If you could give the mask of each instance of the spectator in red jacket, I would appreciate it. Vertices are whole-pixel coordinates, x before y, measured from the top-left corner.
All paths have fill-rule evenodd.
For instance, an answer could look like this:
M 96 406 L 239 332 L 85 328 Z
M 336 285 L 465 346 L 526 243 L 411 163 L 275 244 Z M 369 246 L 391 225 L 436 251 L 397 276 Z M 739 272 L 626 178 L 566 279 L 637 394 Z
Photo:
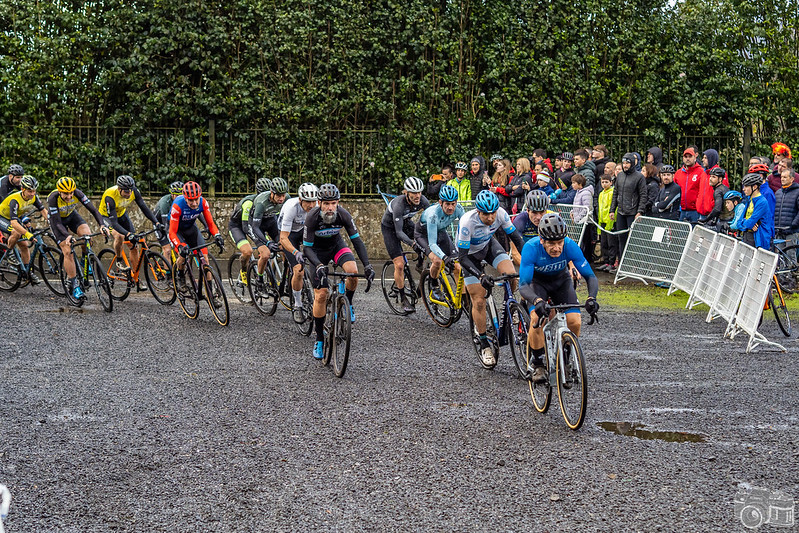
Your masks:
M 697 210 L 697 204 L 701 183 L 709 181 L 707 175 L 702 167 L 697 162 L 697 151 L 692 147 L 687 147 L 683 154 L 683 167 L 675 173 L 674 182 L 681 187 L 681 207 L 680 220 L 685 220 L 694 223 L 698 222 L 700 214 Z
M 697 199 L 697 210 L 700 215 L 700 220 L 704 220 L 707 215 L 713 211 L 715 205 L 714 194 L 714 187 L 710 185 L 709 178 L 711 171 L 716 168 L 720 168 L 718 164 L 719 160 L 719 155 L 717 151 L 713 149 L 707 149 L 703 154 L 702 160 L 704 169 L 708 179 L 701 182 L 700 185 L 699 195 Z M 725 171 L 721 182 L 724 186 L 729 187 L 729 182 Z

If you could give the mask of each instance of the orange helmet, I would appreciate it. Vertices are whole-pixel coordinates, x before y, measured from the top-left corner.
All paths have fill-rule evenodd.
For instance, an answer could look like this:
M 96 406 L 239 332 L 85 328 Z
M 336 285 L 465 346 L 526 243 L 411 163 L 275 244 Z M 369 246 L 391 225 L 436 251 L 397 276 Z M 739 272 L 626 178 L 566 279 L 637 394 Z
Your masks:
M 202 195 L 202 191 L 201 187 L 198 183 L 193 181 L 189 181 L 184 184 L 182 189 L 183 195 L 187 200 L 192 200 L 200 198 Z
M 790 159 L 792 158 L 790 149 L 787 145 L 778 142 L 771 145 L 772 150 L 774 155 L 783 155 Z

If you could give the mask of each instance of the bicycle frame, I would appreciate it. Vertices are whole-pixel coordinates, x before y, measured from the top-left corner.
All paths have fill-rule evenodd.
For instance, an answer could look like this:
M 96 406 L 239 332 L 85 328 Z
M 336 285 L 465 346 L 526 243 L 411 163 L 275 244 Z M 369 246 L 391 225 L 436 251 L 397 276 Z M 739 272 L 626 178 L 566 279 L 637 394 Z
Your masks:
M 554 318 L 547 321 L 543 328 L 545 339 L 546 354 L 550 361 L 549 368 L 550 372 L 547 378 L 550 384 L 554 387 L 557 381 L 557 370 L 562 367 L 563 363 L 562 356 L 562 334 L 566 331 L 570 331 L 567 326 L 566 315 L 563 309 L 556 309 L 556 314 Z M 532 373 L 535 370 L 528 363 L 528 371 Z
M 29 262 L 23 262 L 19 250 L 19 240 L 16 246 L 12 250 L 23 273 L 28 274 L 32 272 L 35 267 L 35 261 L 39 253 L 48 249 L 48 245 L 45 244 L 41 236 L 43 234 L 48 232 L 48 229 L 40 229 L 33 232 L 34 240 L 33 238 L 34 244 L 29 250 Z
M 462 306 L 465 280 L 462 268 L 456 281 L 454 292 L 449 278 L 445 273 L 444 267 L 442 265 L 438 278 L 441 286 L 445 289 L 444 293 L 450 298 L 450 302 L 454 309 L 460 309 Z M 431 302 L 441 305 L 448 305 L 448 303 L 437 300 L 430 296 L 429 297 Z

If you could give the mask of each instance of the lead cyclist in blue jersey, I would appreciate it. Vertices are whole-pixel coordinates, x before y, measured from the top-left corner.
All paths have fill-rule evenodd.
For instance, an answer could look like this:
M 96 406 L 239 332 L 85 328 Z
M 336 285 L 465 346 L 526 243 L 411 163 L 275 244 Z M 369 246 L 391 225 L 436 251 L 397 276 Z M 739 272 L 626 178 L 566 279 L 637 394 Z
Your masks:
M 454 221 L 464 215 L 464 209 L 458 202 L 458 191 L 454 186 L 444 185 L 439 189 L 439 202 L 425 209 L 414 230 L 414 239 L 431 261 L 430 274 L 433 298 L 444 301 L 444 296 L 440 291 L 438 277 L 443 264 L 453 267 L 453 276 L 457 279 L 460 274 L 460 266 L 456 261 L 458 257 L 458 253 L 447 231 Z
M 459 251 L 459 262 L 468 274 L 465 278 L 466 288 L 472 301 L 472 316 L 481 346 L 481 357 L 485 366 L 492 367 L 496 364 L 494 356 L 486 335 L 486 293 L 494 286 L 494 279 L 482 271 L 481 263 L 484 259 L 503 275 L 516 273 L 510 258 L 493 234 L 502 228 L 517 248 L 522 248 L 523 242 L 520 232 L 516 230 L 507 212 L 499 206 L 499 201 L 495 193 L 484 189 L 478 195 L 475 201 L 475 209 L 466 213 L 459 221 L 457 246 Z
M 531 314 L 531 326 L 547 313 L 547 299 L 551 299 L 554 305 L 574 303 L 575 307 L 566 311 L 567 327 L 579 338 L 581 323 L 580 309 L 569 268 L 570 261 L 586 281 L 589 294 L 585 307 L 588 313 L 592 315 L 598 311 L 599 305 L 596 301 L 598 289 L 598 281 L 577 243 L 567 237 L 567 226 L 558 213 L 548 213 L 543 216 L 538 226 L 539 235 L 528 242 L 523 247 L 519 274 L 520 292 Z M 532 380 L 540 384 L 547 379 L 542 358 L 544 351 L 544 336 L 542 327 L 530 327 L 528 335 L 528 343 L 531 349 L 535 371 Z

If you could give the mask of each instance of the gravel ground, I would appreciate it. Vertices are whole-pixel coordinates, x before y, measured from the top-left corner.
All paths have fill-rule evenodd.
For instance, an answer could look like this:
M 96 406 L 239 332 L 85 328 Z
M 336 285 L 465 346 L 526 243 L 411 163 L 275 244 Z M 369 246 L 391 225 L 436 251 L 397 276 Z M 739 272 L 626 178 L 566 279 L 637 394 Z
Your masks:
M 733 499 L 742 482 L 782 491 L 799 498 L 799 437 L 797 340 L 787 339 L 788 354 L 765 350 L 746 356 L 744 337 L 723 341 L 721 323 L 706 324 L 700 312 L 634 313 L 603 309 L 599 326 L 584 326 L 583 343 L 589 371 L 589 412 L 584 428 L 574 433 L 565 426 L 556 403 L 546 416 L 534 412 L 526 385 L 516 376 L 506 348 L 495 371 L 482 370 L 466 336 L 466 320 L 445 331 L 433 325 L 423 310 L 406 318 L 389 315 L 379 290 L 357 295 L 352 355 L 345 379 L 339 379 L 310 356 L 311 342 L 294 331 L 287 310 L 262 318 L 252 307 L 231 303 L 231 326 L 219 328 L 205 307 L 196 321 L 187 320 L 177 306 L 161 307 L 147 293 L 133 296 L 106 315 L 94 301 L 81 312 L 66 309 L 41 286 L 1 295 L 8 334 L 0 349 L 1 408 L 0 480 L 14 495 L 6 531 L 389 531 L 744 530 L 734 513 Z M 638 438 L 601 429 L 600 422 L 643 423 L 652 431 L 700 433 L 706 442 L 673 442 Z M 765 323 L 767 335 L 776 338 L 776 326 Z

